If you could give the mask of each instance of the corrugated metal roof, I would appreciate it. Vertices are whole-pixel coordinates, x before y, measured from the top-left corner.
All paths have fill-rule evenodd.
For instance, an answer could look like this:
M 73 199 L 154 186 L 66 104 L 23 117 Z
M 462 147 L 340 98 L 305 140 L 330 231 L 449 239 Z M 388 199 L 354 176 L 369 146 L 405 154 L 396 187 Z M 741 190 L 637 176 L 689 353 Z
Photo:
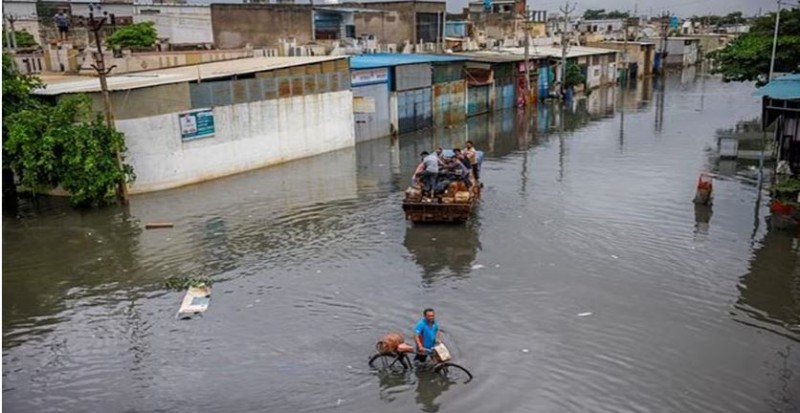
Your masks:
M 352 56 L 350 59 L 350 65 L 351 69 L 364 69 L 394 66 L 408 64 L 430 63 L 441 62 L 450 62 L 465 61 L 465 58 L 454 55 L 415 54 L 401 54 L 371 54 Z
M 498 51 L 480 51 L 478 52 L 473 52 L 459 53 L 456 55 L 464 57 L 468 60 L 471 61 L 487 63 L 504 63 L 524 61 L 524 51 L 522 56 L 514 53 Z M 530 57 L 534 59 L 534 56 Z
M 493 63 L 514 62 L 524 61 L 524 47 L 510 47 L 494 51 L 487 51 L 459 53 L 457 55 L 466 57 L 468 60 Z M 571 58 L 584 56 L 620 53 L 616 50 L 592 47 L 578 46 L 569 46 L 566 57 Z M 531 61 L 549 57 L 561 57 L 561 48 L 557 46 L 537 46 L 531 45 L 529 51 Z
M 314 10 L 318 10 L 322 11 L 342 13 L 379 13 L 384 12 L 388 13 L 391 11 L 384 10 L 364 8 L 358 8 L 336 7 L 314 7 Z
M 767 96 L 774 99 L 791 100 L 800 99 L 800 74 L 790 74 L 774 79 L 766 85 L 756 90 L 753 94 L 753 96 Z
M 615 53 L 620 53 L 616 50 L 592 47 L 578 46 L 570 46 L 567 50 L 567 58 L 581 57 L 584 56 L 599 55 Z M 561 46 L 530 46 L 530 55 L 537 57 L 561 57 L 562 51 Z M 524 48 L 517 47 L 515 48 L 508 48 L 502 49 L 519 55 L 524 55 Z
M 304 65 L 346 58 L 343 56 L 312 56 L 307 57 L 262 57 L 231 60 L 143 72 L 107 77 L 109 90 L 114 91 L 135 89 L 161 85 L 224 77 Z M 94 77 L 78 80 L 48 84 L 45 88 L 36 90 L 32 93 L 42 95 L 55 95 L 73 93 L 88 93 L 100 91 L 99 78 Z

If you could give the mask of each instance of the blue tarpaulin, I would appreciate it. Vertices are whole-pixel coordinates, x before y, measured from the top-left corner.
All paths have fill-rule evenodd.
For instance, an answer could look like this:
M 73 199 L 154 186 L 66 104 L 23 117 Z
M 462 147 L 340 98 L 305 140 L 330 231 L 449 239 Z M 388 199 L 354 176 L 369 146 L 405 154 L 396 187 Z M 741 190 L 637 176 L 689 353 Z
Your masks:
M 753 96 L 766 96 L 774 99 L 789 100 L 800 99 L 800 74 L 789 74 L 773 80 L 766 85 L 756 90 L 753 94 Z

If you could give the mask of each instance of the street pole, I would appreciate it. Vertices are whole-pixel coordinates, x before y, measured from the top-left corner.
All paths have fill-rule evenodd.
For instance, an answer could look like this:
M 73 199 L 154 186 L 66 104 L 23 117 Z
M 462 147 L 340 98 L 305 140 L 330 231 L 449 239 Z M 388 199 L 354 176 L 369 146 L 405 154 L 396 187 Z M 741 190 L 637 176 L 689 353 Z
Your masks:
M 441 35 L 442 39 L 442 53 L 446 52 L 447 47 L 446 42 L 446 24 L 447 20 L 446 16 L 447 10 L 447 1 L 445 0 L 445 9 L 442 15 L 442 31 Z
M 6 40 L 7 48 L 10 50 L 14 49 L 12 48 L 11 37 L 7 26 L 4 23 L 3 28 Z M 7 20 L 9 16 L 5 15 L 2 17 Z
M 10 32 L 10 36 L 9 38 L 10 44 L 10 48 L 12 51 L 16 51 L 17 47 L 16 35 L 15 30 L 14 24 L 17 20 L 15 16 L 11 15 L 7 15 L 6 18 L 8 20 Z
M 530 10 L 526 6 L 526 17 L 524 25 L 525 41 L 524 57 L 525 71 L 525 102 L 526 106 L 530 104 L 529 100 L 531 95 L 530 72 L 530 65 L 529 61 L 530 55 L 530 35 L 529 31 L 530 27 Z
M 562 46 L 561 69 L 561 94 L 563 99 L 565 89 L 565 85 L 567 69 L 566 67 L 567 63 L 567 52 L 566 33 L 568 28 L 569 16 L 570 13 L 576 9 L 574 5 L 571 9 L 569 3 L 570 2 L 566 2 L 564 8 L 560 8 L 560 10 L 564 15 L 564 29 L 562 32 L 561 40 Z
M 101 35 L 100 33 L 106 21 L 106 17 L 102 17 L 98 19 L 94 19 L 93 8 L 90 4 L 89 22 L 90 29 L 94 34 L 97 51 L 94 56 L 96 62 L 91 66 L 98 74 L 104 106 L 106 125 L 111 132 L 115 131 L 115 127 L 112 109 L 106 76 L 116 67 L 114 65 L 106 69 L 102 50 Z M 128 203 L 128 190 L 125 176 L 123 176 L 118 184 L 118 195 L 123 205 Z M 117 164 L 121 171 L 123 167 L 122 158 L 118 148 L 114 148 Z
M 782 2 L 780 0 L 776 3 L 778 3 L 778 8 L 776 14 L 773 42 L 772 49 L 770 65 L 768 81 L 771 81 L 773 77 L 776 51 L 777 42 L 779 27 L 780 15 Z
M 627 85 L 629 76 L 628 71 L 629 66 L 628 57 L 628 19 L 623 20 L 624 28 L 624 51 L 623 56 L 624 74 L 623 85 Z

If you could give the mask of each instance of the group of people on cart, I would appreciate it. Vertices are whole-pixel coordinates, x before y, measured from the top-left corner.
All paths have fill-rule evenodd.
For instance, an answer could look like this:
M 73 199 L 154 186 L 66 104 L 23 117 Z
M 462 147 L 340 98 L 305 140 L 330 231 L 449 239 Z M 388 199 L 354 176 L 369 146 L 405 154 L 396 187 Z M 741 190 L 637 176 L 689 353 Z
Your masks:
M 464 149 L 443 150 L 440 146 L 432 154 L 424 150 L 420 155 L 422 159 L 415 171 L 412 180 L 412 186 L 423 185 L 423 195 L 433 197 L 437 194 L 443 193 L 451 182 L 460 181 L 464 183 L 468 189 L 479 180 L 480 165 L 483 155 L 482 151 L 477 151 L 471 141 L 467 141 Z

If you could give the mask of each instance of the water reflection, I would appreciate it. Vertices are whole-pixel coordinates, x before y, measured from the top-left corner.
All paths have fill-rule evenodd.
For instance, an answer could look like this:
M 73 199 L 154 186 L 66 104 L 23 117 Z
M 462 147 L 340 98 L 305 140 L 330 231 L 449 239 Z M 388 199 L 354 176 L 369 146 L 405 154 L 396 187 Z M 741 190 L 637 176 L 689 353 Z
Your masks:
M 461 277 L 469 274 L 478 252 L 481 248 L 479 233 L 480 233 L 477 216 L 471 222 L 464 225 L 439 225 L 409 224 L 406 231 L 403 244 L 411 255 L 415 263 L 421 267 L 423 282 L 429 285 L 439 279 L 456 276 Z
M 779 332 L 784 331 L 796 341 L 800 341 L 800 244 L 792 232 L 770 227 L 750 261 L 750 269 L 740 280 L 739 290 L 740 294 L 735 307 L 751 317 L 746 319 L 737 318 L 737 320 L 748 324 L 753 323 L 763 328 Z
M 694 230 L 696 234 L 708 235 L 711 217 L 712 217 L 713 213 L 712 205 L 694 204 L 695 221 L 695 225 Z
M 427 413 L 434 413 L 439 411 L 440 405 L 437 399 L 452 386 L 451 381 L 436 374 L 427 368 L 418 368 L 415 372 L 417 383 L 415 401 L 420 406 L 420 410 Z
M 68 307 L 65 301 L 111 291 L 137 283 L 139 236 L 142 230 L 138 223 L 124 209 L 108 208 L 88 213 L 72 210 L 64 198 L 39 197 L 35 203 L 21 202 L 17 211 L 4 211 L 3 236 L 4 263 L 3 268 L 3 338 L 4 348 L 16 346 L 28 336 L 43 334 L 51 330 L 50 326 L 64 320 L 62 313 Z M 43 260 L 42 254 L 46 254 L 48 258 Z

